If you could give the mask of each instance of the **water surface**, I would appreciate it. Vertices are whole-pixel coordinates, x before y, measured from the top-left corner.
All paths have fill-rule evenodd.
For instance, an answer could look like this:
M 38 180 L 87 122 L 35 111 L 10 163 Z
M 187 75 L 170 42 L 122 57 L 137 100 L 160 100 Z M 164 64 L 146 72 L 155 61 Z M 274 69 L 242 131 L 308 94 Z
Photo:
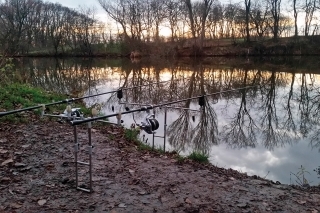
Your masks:
M 25 81 L 49 90 L 78 96 L 101 93 L 109 91 L 117 91 L 120 87 L 124 88 L 121 102 L 138 103 L 142 105 L 120 104 L 116 93 L 108 94 L 85 100 L 88 107 L 98 103 L 102 106 L 102 113 L 107 114 L 124 111 L 126 106 L 133 110 L 147 104 L 156 105 L 203 95 L 213 94 L 206 97 L 204 107 L 199 106 L 198 99 L 192 99 L 167 106 L 166 150 L 176 150 L 185 156 L 195 150 L 209 155 L 211 163 L 223 167 L 237 169 L 250 175 L 254 174 L 284 183 L 296 183 L 297 177 L 289 174 L 298 172 L 301 165 L 310 173 L 305 173 L 305 178 L 313 185 L 320 183 L 314 170 L 320 165 L 319 116 L 320 102 L 319 79 L 319 70 L 316 58 L 267 59 L 269 60 L 244 59 L 209 58 L 211 59 L 175 61 L 146 59 L 141 61 L 97 59 L 93 60 L 81 59 L 28 59 L 17 63 L 21 82 Z M 146 116 L 145 111 L 132 114 L 123 115 L 124 125 L 129 128 L 135 122 L 140 124 Z M 161 127 L 155 132 L 157 136 L 164 136 L 165 112 L 165 107 L 155 108 L 154 113 Z M 152 135 L 142 132 L 141 139 L 152 146 L 153 139 Z M 161 138 L 155 138 L 153 146 L 163 148 L 165 141 Z M 186 110 L 177 108 L 188 108 L 193 110 Z M 110 118 L 112 122 L 117 118 Z

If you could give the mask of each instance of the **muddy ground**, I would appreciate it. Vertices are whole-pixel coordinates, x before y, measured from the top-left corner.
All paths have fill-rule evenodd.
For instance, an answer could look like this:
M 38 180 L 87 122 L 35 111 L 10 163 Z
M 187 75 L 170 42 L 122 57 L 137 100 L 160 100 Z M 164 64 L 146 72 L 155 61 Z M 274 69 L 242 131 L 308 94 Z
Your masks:
M 218 168 L 210 164 L 203 164 L 190 161 L 180 162 L 173 153 L 167 155 L 138 150 L 134 143 L 124 139 L 123 129 L 111 127 L 93 127 L 92 140 L 94 144 L 93 159 L 93 193 L 87 193 L 75 189 L 74 140 L 73 127 L 66 123 L 61 124 L 55 121 L 41 121 L 35 120 L 25 124 L 14 124 L 0 123 L 0 212 L 71 212 L 110 212 L 114 213 L 127 212 L 185 212 L 189 213 L 220 212 L 306 212 L 314 213 L 320 212 L 320 190 L 316 187 L 306 188 L 277 184 L 256 176 L 251 176 L 229 169 Z M 78 132 L 81 154 L 80 160 L 87 161 L 87 131 L 84 125 Z M 88 188 L 88 168 L 82 165 L 79 172 L 80 185 Z

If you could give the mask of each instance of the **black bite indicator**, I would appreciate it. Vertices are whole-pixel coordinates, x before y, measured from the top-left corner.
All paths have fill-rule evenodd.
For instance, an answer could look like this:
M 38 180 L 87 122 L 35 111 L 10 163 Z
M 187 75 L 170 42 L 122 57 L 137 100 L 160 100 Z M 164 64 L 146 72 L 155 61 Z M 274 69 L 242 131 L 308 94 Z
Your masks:
M 111 107 L 112 111 L 113 113 L 114 111 L 114 106 Z
M 125 107 L 125 110 L 128 111 L 130 110 L 129 107 Z
M 193 114 L 192 119 L 194 123 L 195 121 L 195 116 Z
M 117 97 L 118 99 L 122 99 L 123 98 L 123 94 L 122 89 L 121 89 L 117 91 Z
M 202 96 L 200 97 L 199 98 L 198 102 L 201 108 L 202 107 L 205 105 L 205 98 L 206 97 Z

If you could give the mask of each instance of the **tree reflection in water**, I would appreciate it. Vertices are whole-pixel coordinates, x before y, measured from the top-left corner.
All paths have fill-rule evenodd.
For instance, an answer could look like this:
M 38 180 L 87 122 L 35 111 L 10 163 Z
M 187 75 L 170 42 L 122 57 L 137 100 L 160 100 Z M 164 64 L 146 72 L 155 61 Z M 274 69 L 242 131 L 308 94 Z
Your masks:
M 191 132 L 192 137 L 191 142 L 193 146 L 193 150 L 194 150 L 203 154 L 209 154 L 211 146 L 218 144 L 218 133 L 217 116 L 214 110 L 213 105 L 207 100 L 213 100 L 216 96 L 206 97 L 205 98 L 204 106 L 201 107 L 200 118 L 199 122 L 195 128 Z M 200 82 L 199 87 L 200 87 L 201 95 L 206 95 L 206 90 L 205 85 L 206 85 L 204 76 L 205 70 L 201 65 L 200 67 L 200 71 L 198 74 L 198 78 L 200 78 Z
M 192 150 L 203 153 L 204 154 L 208 154 L 212 145 L 218 143 L 218 134 L 217 117 L 212 104 L 205 97 L 205 105 L 201 108 L 199 122 L 196 127 L 192 129 L 192 125 L 190 119 L 190 110 L 183 110 L 178 119 L 173 122 L 168 128 L 168 132 L 169 142 L 174 148 L 180 151 L 185 151 L 186 147 L 191 148 L 192 146 Z M 199 87 L 201 95 L 205 95 L 205 81 L 204 74 L 204 70 L 201 64 L 198 68 L 198 71 L 194 71 L 190 79 L 189 84 L 185 86 L 188 95 L 183 98 L 189 98 L 193 97 Z M 185 102 L 183 108 L 190 108 L 191 99 Z
M 311 147 L 320 149 L 320 94 L 316 79 L 317 75 L 299 73 L 292 70 L 288 72 L 278 72 L 268 68 L 264 70 L 237 65 L 229 66 L 214 66 L 203 63 L 179 63 L 167 65 L 159 63 L 155 65 L 136 63 L 132 64 L 118 63 L 112 67 L 103 60 L 98 65 L 89 60 L 41 59 L 42 60 L 19 61 L 16 66 L 20 73 L 20 80 L 43 88 L 47 90 L 62 93 L 86 92 L 92 94 L 101 92 L 96 85 L 112 90 L 122 87 L 132 87 L 165 80 L 170 80 L 170 82 L 156 84 L 125 91 L 123 101 L 146 104 L 156 104 L 193 97 L 205 94 L 254 85 L 259 85 L 259 87 L 241 90 L 233 93 L 226 93 L 206 99 L 205 108 L 200 112 L 196 124 L 191 121 L 192 112 L 185 110 L 180 110 L 167 109 L 171 113 L 178 113 L 177 118 L 168 127 L 168 141 L 176 150 L 185 150 L 191 148 L 205 153 L 209 152 L 212 145 L 224 143 L 233 148 L 256 147 L 259 143 L 270 150 L 290 143 L 299 137 L 310 139 Z M 105 103 L 109 112 L 114 105 L 117 111 L 124 111 L 124 105 L 118 105 L 118 99 L 116 93 L 102 97 L 96 97 L 95 102 Z M 218 118 L 220 114 L 215 106 L 221 106 L 227 104 L 222 106 L 221 114 L 225 113 L 227 123 L 218 132 Z M 187 108 L 194 106 L 192 101 L 187 101 L 178 105 Z M 137 113 L 137 117 L 144 113 Z M 107 83 L 113 86 L 106 87 Z M 156 112 L 162 112 L 158 108 Z
M 185 149 L 186 145 L 190 143 L 192 125 L 190 119 L 190 110 L 182 110 L 182 111 L 179 117 L 169 125 L 167 131 L 169 144 L 175 148 L 175 150 L 180 151 L 185 151 Z M 185 85 L 187 89 L 187 94 L 189 95 L 185 98 L 191 98 L 193 95 L 195 83 L 195 78 L 196 72 L 193 72 L 193 73 L 190 78 L 190 81 Z M 184 103 L 183 107 L 185 108 L 189 108 L 190 106 L 191 100 L 189 100 Z
M 263 140 L 262 142 L 266 148 L 271 150 L 275 147 L 283 146 L 286 143 L 292 142 L 285 136 L 288 136 L 286 131 L 283 131 L 281 128 L 277 113 L 276 97 L 277 97 L 276 91 L 277 81 L 277 76 L 275 71 L 272 71 L 270 76 L 267 80 L 265 86 L 261 89 L 262 94 L 262 103 L 260 107 L 260 111 L 263 112 L 261 119 L 261 133 Z
M 195 128 L 191 131 L 192 139 L 191 137 L 191 142 L 193 145 L 193 150 L 205 154 L 209 154 L 211 146 L 213 145 L 217 145 L 218 143 L 218 133 L 217 116 L 211 104 L 209 103 L 208 98 L 205 98 L 205 103 L 204 107 L 202 107 L 200 114 L 200 118 L 199 122 Z
M 291 104 L 293 97 L 293 87 L 295 80 L 295 73 L 292 73 L 291 81 L 290 86 L 290 88 L 288 94 L 288 99 L 284 108 L 286 112 L 287 116 L 284 117 L 287 118 L 284 123 L 284 127 L 287 131 L 291 131 L 295 133 L 295 137 L 297 135 L 296 130 L 296 125 L 293 118 L 292 111 L 292 102 Z
M 248 89 L 240 89 L 241 96 L 241 100 L 240 105 L 238 111 L 235 115 L 231 120 L 230 124 L 226 125 L 224 133 L 223 132 L 225 142 L 232 148 L 243 148 L 250 147 L 254 148 L 256 145 L 256 133 L 257 127 L 247 108 L 247 99 L 246 101 Z M 243 82 L 242 87 L 247 86 L 248 71 L 245 71 L 243 75 Z

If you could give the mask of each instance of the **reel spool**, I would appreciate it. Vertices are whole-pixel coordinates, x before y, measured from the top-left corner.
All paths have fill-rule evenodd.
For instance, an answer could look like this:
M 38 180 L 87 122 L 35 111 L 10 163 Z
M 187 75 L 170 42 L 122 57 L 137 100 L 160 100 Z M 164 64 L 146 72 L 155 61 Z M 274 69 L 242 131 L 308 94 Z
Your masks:
M 67 118 L 75 117 L 73 116 L 77 117 L 81 117 L 82 115 L 81 111 L 79 110 L 82 108 L 72 108 L 71 105 L 68 105 L 62 115 L 69 117 Z
M 141 124 L 140 128 L 145 131 L 145 132 L 149 134 L 153 134 L 155 130 L 157 130 L 159 127 L 159 123 L 155 118 L 154 114 L 150 115 L 149 115 L 145 118 L 145 122 L 141 122 Z
M 134 113 L 132 113 L 133 118 L 135 125 L 139 127 L 141 129 L 145 131 L 146 133 L 151 134 L 155 133 L 154 131 L 158 129 L 159 127 L 159 122 L 155 119 L 155 115 L 150 113 L 149 109 L 141 110 L 147 112 L 147 115 L 144 121 L 141 122 L 141 125 L 137 123 L 134 117 Z M 128 111 L 130 110 L 127 106 L 126 109 L 126 111 Z

